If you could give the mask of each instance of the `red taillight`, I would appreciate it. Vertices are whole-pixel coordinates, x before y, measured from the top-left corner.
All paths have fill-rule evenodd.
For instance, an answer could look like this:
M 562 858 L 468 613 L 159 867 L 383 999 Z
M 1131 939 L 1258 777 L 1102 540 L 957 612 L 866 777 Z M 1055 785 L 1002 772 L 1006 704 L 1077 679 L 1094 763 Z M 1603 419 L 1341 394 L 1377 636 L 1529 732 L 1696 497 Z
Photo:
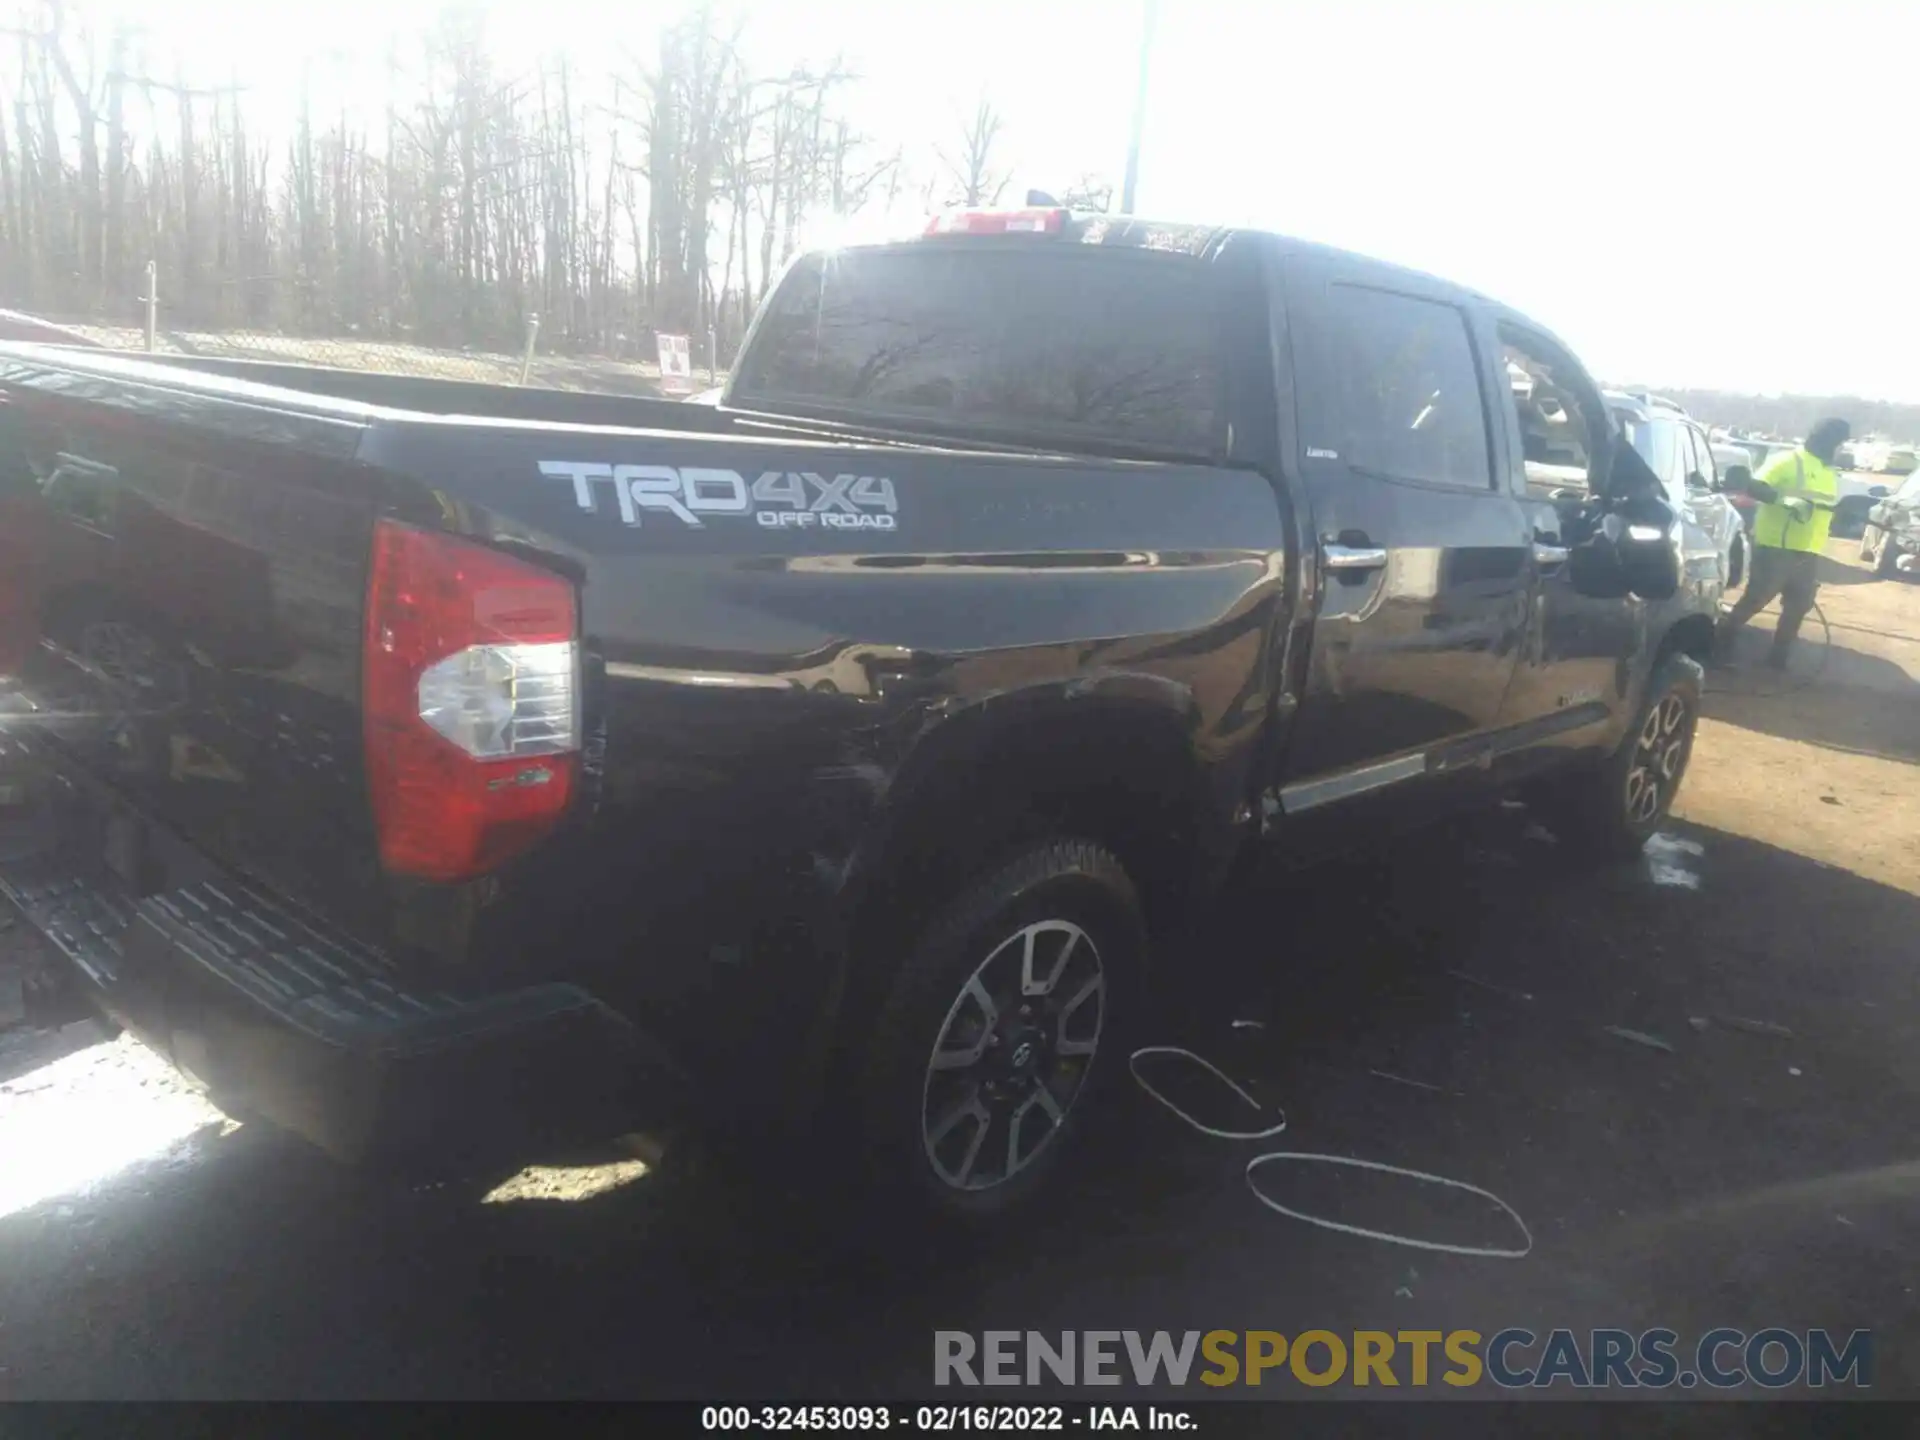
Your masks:
M 363 654 L 365 761 L 382 859 L 388 873 L 441 882 L 469 879 L 495 868 L 542 838 L 566 811 L 574 787 L 580 740 L 576 603 L 572 585 L 555 574 L 471 542 L 382 520 L 373 535 Z
M 1056 208 L 1003 211 L 964 209 L 947 211 L 933 217 L 927 227 L 925 235 L 960 234 L 1061 233 L 1070 214 L 1069 210 Z

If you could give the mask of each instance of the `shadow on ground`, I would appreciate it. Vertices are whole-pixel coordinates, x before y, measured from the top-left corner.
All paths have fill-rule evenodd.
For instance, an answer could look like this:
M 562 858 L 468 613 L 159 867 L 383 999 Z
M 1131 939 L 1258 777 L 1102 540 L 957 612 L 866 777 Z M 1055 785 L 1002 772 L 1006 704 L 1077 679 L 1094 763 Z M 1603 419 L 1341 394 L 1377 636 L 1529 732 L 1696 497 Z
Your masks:
M 806 1166 L 752 1180 L 688 1148 L 636 1182 L 584 1200 L 481 1203 L 487 1182 L 416 1190 L 354 1176 L 262 1128 L 202 1134 L 168 1164 L 133 1168 L 97 1188 L 0 1219 L 0 1396 L 29 1397 L 670 1396 L 731 1399 L 926 1395 L 934 1328 L 1299 1329 L 1609 1326 L 1874 1327 L 1880 1395 L 1914 1390 L 1920 1086 L 1920 900 L 1770 847 L 1712 831 L 1676 827 L 1643 863 L 1591 874 L 1512 808 L 1297 874 L 1264 874 L 1231 895 L 1205 940 L 1164 959 L 1150 1039 L 1203 1053 L 1289 1122 L 1278 1140 L 1246 1145 L 1199 1135 L 1130 1086 L 1092 1142 L 1082 1183 L 992 1239 L 931 1239 L 880 1215 L 833 1228 L 806 1217 L 782 1191 Z M 1249 1193 L 1243 1170 L 1263 1148 L 1363 1157 L 1458 1179 L 1497 1193 L 1525 1219 L 1533 1250 L 1522 1260 L 1463 1259 L 1332 1233 L 1271 1213 Z M 1439 1206 L 1429 1188 L 1273 1173 L 1265 1188 L 1288 1205 L 1409 1236 L 1477 1240 L 1499 1217 Z M 1219 1090 L 1188 1098 L 1216 1126 L 1246 1125 L 1243 1103 Z
M 1822 588 L 1830 586 L 1845 587 L 1878 583 L 1878 579 L 1872 570 L 1856 565 L 1850 565 L 1822 553 L 1817 559 L 1817 581 Z
M 1784 674 L 1763 664 L 1771 642 L 1772 616 L 1761 616 L 1737 639 L 1733 668 L 1710 671 L 1703 713 L 1708 717 L 1776 737 L 1848 752 L 1920 764 L 1920 683 L 1896 661 L 1859 651 L 1844 643 L 1847 630 L 1834 626 L 1830 640 L 1816 618 L 1807 619 Z

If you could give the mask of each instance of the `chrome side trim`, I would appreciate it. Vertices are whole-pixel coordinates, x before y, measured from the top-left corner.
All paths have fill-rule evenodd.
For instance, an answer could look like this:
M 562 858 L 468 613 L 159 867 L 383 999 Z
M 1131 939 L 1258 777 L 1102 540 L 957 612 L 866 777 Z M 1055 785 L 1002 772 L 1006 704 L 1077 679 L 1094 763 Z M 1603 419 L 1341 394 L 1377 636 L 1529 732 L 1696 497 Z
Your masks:
M 1293 783 L 1280 789 L 1279 798 L 1283 813 L 1293 814 L 1345 799 L 1423 775 L 1428 772 L 1428 754 L 1423 752 Z

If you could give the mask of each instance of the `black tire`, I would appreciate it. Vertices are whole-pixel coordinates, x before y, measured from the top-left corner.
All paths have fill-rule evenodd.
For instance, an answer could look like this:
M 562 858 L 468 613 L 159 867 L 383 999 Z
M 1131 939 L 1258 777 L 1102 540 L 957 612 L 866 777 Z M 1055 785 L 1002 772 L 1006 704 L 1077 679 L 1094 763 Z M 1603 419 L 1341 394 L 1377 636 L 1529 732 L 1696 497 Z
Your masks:
M 1144 986 L 1148 941 L 1137 891 L 1116 857 L 1092 842 L 1059 838 L 1020 851 L 934 914 L 907 955 L 878 1013 L 859 1073 L 859 1139 L 873 1189 L 936 1219 L 978 1224 L 1016 1208 L 1054 1175 L 1087 1127 L 1088 1112 L 1125 1068 L 1127 1032 Z M 1014 985 L 1051 973 L 1051 992 L 1029 998 L 1008 992 L 1009 967 Z M 1097 1015 L 1079 994 L 1097 975 Z M 995 1008 L 992 1027 L 975 995 L 985 992 Z M 1035 1114 L 1047 1126 L 1031 1144 Z M 1025 961 L 1027 933 L 1033 934 L 1033 962 Z
M 1638 855 L 1666 818 L 1690 760 L 1704 685 L 1704 673 L 1698 661 L 1677 652 L 1661 661 L 1650 678 L 1643 704 L 1617 750 L 1602 763 L 1560 781 L 1541 795 L 1550 826 L 1565 845 L 1598 859 L 1627 859 Z

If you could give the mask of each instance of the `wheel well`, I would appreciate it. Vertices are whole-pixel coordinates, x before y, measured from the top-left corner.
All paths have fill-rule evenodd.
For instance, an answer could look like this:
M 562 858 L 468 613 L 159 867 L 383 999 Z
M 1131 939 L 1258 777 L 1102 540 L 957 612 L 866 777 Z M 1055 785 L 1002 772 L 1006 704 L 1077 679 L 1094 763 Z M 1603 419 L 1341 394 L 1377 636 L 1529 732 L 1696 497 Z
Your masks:
M 1180 717 L 1165 711 L 1073 701 L 1064 714 L 1034 715 L 946 742 L 923 766 L 923 776 L 890 804 L 893 813 L 874 843 L 875 858 L 862 877 L 848 936 L 856 978 L 847 998 L 856 1015 L 892 970 L 880 957 L 899 954 L 935 907 L 977 879 L 1012 849 L 1028 841 L 1069 836 L 1093 841 L 1114 852 L 1139 891 L 1150 929 L 1160 932 L 1177 924 L 1191 895 L 1195 830 L 1198 816 L 1197 766 Z
M 1675 622 L 1663 638 L 1654 661 L 1655 668 L 1672 653 L 1685 653 L 1705 665 L 1712 659 L 1715 631 L 1713 619 L 1705 615 L 1696 614 L 1686 616 Z

